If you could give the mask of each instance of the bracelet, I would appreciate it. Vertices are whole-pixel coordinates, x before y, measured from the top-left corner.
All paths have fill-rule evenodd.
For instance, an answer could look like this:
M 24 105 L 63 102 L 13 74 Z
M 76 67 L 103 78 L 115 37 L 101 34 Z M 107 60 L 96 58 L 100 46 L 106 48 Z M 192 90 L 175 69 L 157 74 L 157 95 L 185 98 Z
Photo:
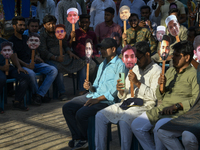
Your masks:
M 178 108 L 177 109 L 178 111 L 181 107 L 181 106 L 178 102 L 177 104 L 174 105 Z

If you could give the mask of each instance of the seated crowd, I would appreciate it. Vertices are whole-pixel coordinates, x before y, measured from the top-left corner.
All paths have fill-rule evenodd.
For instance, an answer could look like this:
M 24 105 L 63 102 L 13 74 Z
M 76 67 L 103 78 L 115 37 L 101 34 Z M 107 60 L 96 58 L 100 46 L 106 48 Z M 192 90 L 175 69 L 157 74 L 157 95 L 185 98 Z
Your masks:
M 28 20 L 27 28 L 23 16 L 16 16 L 12 19 L 12 23 L 14 30 L 14 34 L 7 40 L 0 37 L 0 93 L 1 95 L 7 79 L 14 78 L 19 82 L 13 102 L 13 107 L 20 110 L 29 111 L 28 107 L 24 105 L 23 100 L 26 93 L 26 89 L 30 88 L 32 99 L 31 104 L 39 106 L 43 103 L 50 102 L 51 98 L 47 97 L 47 92 L 52 84 L 58 89 L 60 100 L 69 100 L 62 108 L 63 114 L 72 137 L 68 144 L 73 150 L 83 149 L 88 147 L 88 137 L 87 133 L 89 118 L 95 115 L 95 150 L 105 150 L 107 141 L 107 131 L 109 123 L 118 124 L 121 137 L 121 150 L 130 150 L 133 136 L 135 136 L 144 150 L 180 150 L 184 149 L 189 150 L 197 150 L 200 140 L 199 111 L 200 99 L 199 95 L 200 73 L 200 35 L 197 34 L 198 28 L 194 28 L 194 22 L 189 16 L 186 28 L 185 24 L 186 20 L 186 14 L 184 6 L 182 2 L 174 0 L 150 0 L 146 5 L 144 1 L 140 0 L 121 0 L 119 12 L 112 0 L 96 0 L 91 4 L 90 15 L 86 13 L 84 6 L 72 0 L 69 7 L 78 7 L 83 10 L 75 26 L 75 30 L 72 31 L 72 27 L 67 18 L 63 19 L 69 15 L 65 7 L 68 3 L 63 1 L 58 2 L 57 9 L 57 15 L 53 10 L 47 15 L 40 13 L 38 19 L 32 18 Z M 64 74 L 69 74 L 77 72 L 79 95 L 70 100 L 65 88 L 64 81 Z M 120 12 L 127 10 L 131 12 L 129 18 L 123 22 L 120 18 Z M 42 82 L 37 83 L 36 72 L 44 75 Z M 45 0 L 39 0 L 38 11 L 42 11 L 42 5 Z M 163 38 L 158 38 L 161 30 L 164 30 Z M 187 3 L 188 9 L 192 9 L 190 3 Z M 177 36 L 173 34 L 178 27 Z M 182 136 L 182 144 L 178 137 Z M 3 108 L 0 108 L 0 113 L 3 113 Z M 89 79 L 86 78 L 89 71 Z M 151 6 L 156 5 L 154 9 Z M 63 36 L 62 39 L 57 38 Z M 60 14 L 62 9 L 63 14 Z

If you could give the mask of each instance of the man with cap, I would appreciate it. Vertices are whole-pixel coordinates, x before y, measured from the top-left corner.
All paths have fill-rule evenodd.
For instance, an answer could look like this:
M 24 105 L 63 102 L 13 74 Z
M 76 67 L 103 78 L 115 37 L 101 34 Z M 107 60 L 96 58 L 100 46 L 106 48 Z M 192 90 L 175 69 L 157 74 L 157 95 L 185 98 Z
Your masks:
M 196 69 L 191 66 L 191 61 L 193 57 L 193 47 L 191 42 L 185 41 L 181 41 L 173 46 L 174 50 L 173 57 L 173 66 L 168 69 L 165 74 L 160 74 L 158 81 L 158 85 L 156 91 L 156 96 L 158 100 L 162 100 L 162 104 L 149 110 L 145 112 L 134 120 L 131 125 L 132 130 L 134 134 L 140 143 L 144 150 L 165 150 L 165 146 L 162 143 L 158 137 L 158 133 L 157 132 L 160 127 L 164 124 L 171 120 L 172 118 L 176 118 L 181 115 L 186 113 L 194 104 L 199 92 L 199 86 L 197 83 L 197 76 Z M 153 130 L 154 138 L 150 134 L 151 127 Z M 163 85 L 163 89 L 161 85 Z
M 104 17 L 105 21 L 97 25 L 95 29 L 95 32 L 97 36 L 97 39 L 99 43 L 105 38 L 106 38 L 110 37 L 113 32 L 116 32 L 120 34 L 121 37 L 122 34 L 121 27 L 117 24 L 113 22 L 114 15 L 115 11 L 112 7 L 109 7 L 105 9 L 105 13 Z
M 132 59 L 138 59 L 137 65 L 133 68 L 131 73 L 126 77 L 125 86 L 119 78 L 117 81 L 118 98 L 121 99 L 121 103 L 117 103 L 110 106 L 100 111 L 96 115 L 95 122 L 95 136 L 96 150 L 102 150 L 106 149 L 106 144 L 107 126 L 110 122 L 115 124 L 119 123 L 120 132 L 121 136 L 121 150 L 130 150 L 131 148 L 132 137 L 131 126 L 132 121 L 137 117 L 147 110 L 151 109 L 155 106 L 156 96 L 155 97 L 156 88 L 158 84 L 157 82 L 161 72 L 161 67 L 154 63 L 151 59 L 150 53 L 151 53 L 149 45 L 146 41 L 142 41 L 135 44 L 135 48 L 130 46 L 131 45 L 126 45 L 122 50 L 122 55 L 123 55 L 122 59 L 126 66 L 132 63 L 135 64 L 135 61 L 129 61 Z M 125 102 L 127 102 L 130 97 L 131 99 L 130 85 L 130 81 L 133 81 L 134 85 L 136 85 L 134 88 L 134 94 L 135 92 L 134 100 L 138 99 L 142 99 L 144 101 L 143 106 L 134 106 L 129 108 L 125 110 L 121 109 L 121 105 Z
M 74 98 L 63 106 L 63 114 L 70 130 L 72 135 L 72 139 L 69 143 L 69 147 L 74 147 L 73 150 L 84 148 L 88 146 L 87 138 L 88 118 L 95 115 L 98 111 L 114 103 L 116 99 L 117 95 L 116 85 L 120 72 L 125 72 L 125 66 L 120 58 L 116 55 L 116 51 L 117 45 L 116 40 L 110 38 L 106 38 L 100 43 L 102 57 L 106 58 L 99 66 L 96 78 L 92 86 L 86 79 L 83 85 L 85 89 L 89 89 L 89 93 Z
M 67 15 L 67 19 L 71 24 L 75 24 L 79 19 L 78 13 L 78 9 L 76 8 L 69 8 L 67 11 L 68 17 Z

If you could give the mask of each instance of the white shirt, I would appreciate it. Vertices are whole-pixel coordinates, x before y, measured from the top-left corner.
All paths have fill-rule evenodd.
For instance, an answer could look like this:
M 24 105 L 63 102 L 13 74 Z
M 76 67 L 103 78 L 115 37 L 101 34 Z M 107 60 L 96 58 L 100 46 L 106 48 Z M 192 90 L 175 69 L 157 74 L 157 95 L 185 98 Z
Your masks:
M 151 9 L 151 11 L 150 20 L 151 20 L 157 24 L 158 27 L 160 24 L 161 18 L 161 14 L 160 12 L 158 17 L 155 17 L 155 12 L 157 8 L 156 9 L 154 10 L 152 9 L 152 5 L 154 2 L 154 0 L 150 0 L 147 4 Z M 158 7 L 159 4 L 157 2 L 157 7 Z
M 48 15 L 52 15 L 55 16 L 55 8 L 56 6 L 54 1 L 52 0 L 47 0 L 43 3 L 45 4 L 41 4 L 38 0 L 37 5 L 37 19 L 41 20 L 40 21 L 40 25 L 43 24 L 43 20 L 44 16 Z
M 97 24 L 101 23 L 105 21 L 104 18 L 105 12 L 104 10 L 109 7 L 112 7 L 115 11 L 114 17 L 113 20 L 116 24 L 117 23 L 117 19 L 116 8 L 115 2 L 112 0 L 105 0 L 104 2 L 101 0 L 94 0 L 92 3 L 90 10 L 90 27 L 93 27 L 94 31 L 95 29 Z

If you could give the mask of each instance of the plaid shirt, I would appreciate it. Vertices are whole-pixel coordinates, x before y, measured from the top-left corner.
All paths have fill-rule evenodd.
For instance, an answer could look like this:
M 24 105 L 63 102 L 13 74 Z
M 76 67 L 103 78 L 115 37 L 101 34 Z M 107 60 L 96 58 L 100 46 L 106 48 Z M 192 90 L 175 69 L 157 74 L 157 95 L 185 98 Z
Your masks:
M 131 45 L 132 46 L 137 42 L 144 41 L 148 41 L 150 45 L 151 52 L 152 54 L 157 51 L 156 50 L 157 45 L 155 40 L 153 36 L 152 37 L 152 33 L 146 28 L 142 28 L 140 27 L 136 30 L 132 30 L 132 28 L 130 28 L 126 31 L 127 37 L 127 44 Z

